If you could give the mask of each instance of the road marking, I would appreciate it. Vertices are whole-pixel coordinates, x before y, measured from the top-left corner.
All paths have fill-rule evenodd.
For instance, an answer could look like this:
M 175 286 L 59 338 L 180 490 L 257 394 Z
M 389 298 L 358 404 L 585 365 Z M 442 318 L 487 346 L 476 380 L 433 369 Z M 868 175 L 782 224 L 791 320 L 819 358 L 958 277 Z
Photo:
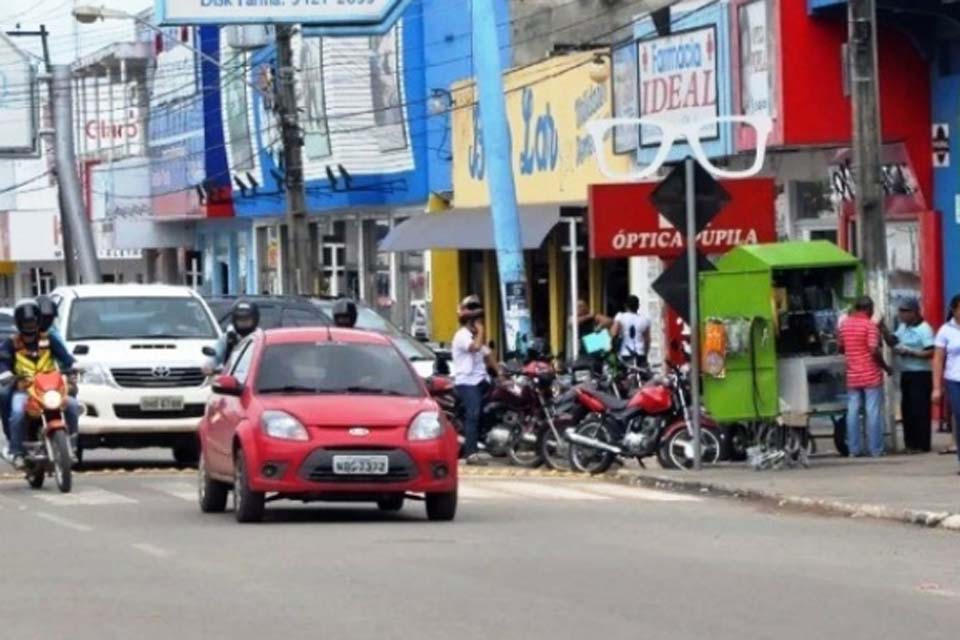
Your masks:
M 569 488 L 563 485 L 555 484 L 543 484 L 519 481 L 485 481 L 482 486 L 513 495 L 530 498 L 589 501 L 604 501 L 611 499 L 608 497 Z
M 469 484 L 461 483 L 458 488 L 458 498 L 463 499 L 468 501 L 473 500 L 508 499 L 513 499 L 519 496 L 507 494 L 501 492 L 478 487 L 478 484 L 486 484 L 484 483 L 473 483 Z
M 131 547 L 146 554 L 159 559 L 165 559 L 174 555 L 175 553 L 147 543 L 136 543 L 131 545 Z
M 31 495 L 35 498 L 44 501 L 54 506 L 108 506 L 128 504 L 138 504 L 138 500 L 112 492 L 97 488 L 86 488 L 68 494 L 52 493 L 35 493 Z
M 197 501 L 197 489 L 195 484 L 187 482 L 166 482 L 164 483 L 159 483 L 143 485 L 149 488 L 175 498 L 186 501 L 193 502 Z
M 57 525 L 74 531 L 83 532 L 88 532 L 93 531 L 93 527 L 75 522 L 74 521 L 51 514 L 43 512 L 37 512 L 35 515 L 40 518 Z
M 575 487 L 580 490 L 598 494 L 613 498 L 624 498 L 663 502 L 698 502 L 703 501 L 700 497 L 671 492 L 648 489 L 644 488 L 599 482 L 593 483 L 577 483 L 569 486 Z

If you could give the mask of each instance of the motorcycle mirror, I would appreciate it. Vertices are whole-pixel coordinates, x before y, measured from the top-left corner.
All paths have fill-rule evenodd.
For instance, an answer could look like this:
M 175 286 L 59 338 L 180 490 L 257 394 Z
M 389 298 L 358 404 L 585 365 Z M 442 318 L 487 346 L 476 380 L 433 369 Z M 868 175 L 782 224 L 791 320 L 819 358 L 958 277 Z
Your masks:
M 450 375 L 449 359 L 441 357 L 437 357 L 434 362 L 434 374 L 437 375 L 444 375 L 442 376 Z

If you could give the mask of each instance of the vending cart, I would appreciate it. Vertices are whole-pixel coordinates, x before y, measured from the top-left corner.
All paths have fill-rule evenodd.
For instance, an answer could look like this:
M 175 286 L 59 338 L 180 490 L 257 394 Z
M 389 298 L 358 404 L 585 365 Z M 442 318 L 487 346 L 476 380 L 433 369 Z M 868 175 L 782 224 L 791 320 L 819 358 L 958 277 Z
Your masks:
M 843 316 L 863 289 L 862 270 L 858 259 L 827 241 L 813 241 L 744 246 L 732 250 L 716 262 L 717 270 L 700 274 L 700 309 L 704 402 L 709 413 L 719 422 L 745 422 L 755 425 L 766 425 L 766 433 L 755 434 L 755 443 L 767 452 L 785 450 L 805 463 L 811 415 L 840 415 L 846 408 L 844 361 L 838 349 L 837 328 Z

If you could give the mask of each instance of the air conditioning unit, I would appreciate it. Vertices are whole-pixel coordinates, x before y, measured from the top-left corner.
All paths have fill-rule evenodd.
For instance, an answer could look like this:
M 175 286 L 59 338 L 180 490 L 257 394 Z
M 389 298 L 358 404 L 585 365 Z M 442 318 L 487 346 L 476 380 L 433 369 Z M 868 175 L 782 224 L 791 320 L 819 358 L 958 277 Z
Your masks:
M 275 32 L 273 27 L 269 25 L 234 25 L 225 27 L 226 41 L 229 47 L 240 50 L 252 50 L 261 48 L 274 42 L 275 38 Z

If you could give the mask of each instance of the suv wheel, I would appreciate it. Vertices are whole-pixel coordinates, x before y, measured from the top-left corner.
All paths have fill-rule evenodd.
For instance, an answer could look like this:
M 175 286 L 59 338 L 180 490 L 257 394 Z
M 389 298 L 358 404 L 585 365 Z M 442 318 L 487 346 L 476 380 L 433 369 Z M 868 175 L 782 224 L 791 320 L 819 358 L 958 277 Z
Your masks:
M 250 523 L 263 521 L 265 509 L 265 494 L 254 491 L 250 488 L 243 451 L 238 449 L 235 460 L 235 481 L 234 485 L 235 519 L 241 523 Z

